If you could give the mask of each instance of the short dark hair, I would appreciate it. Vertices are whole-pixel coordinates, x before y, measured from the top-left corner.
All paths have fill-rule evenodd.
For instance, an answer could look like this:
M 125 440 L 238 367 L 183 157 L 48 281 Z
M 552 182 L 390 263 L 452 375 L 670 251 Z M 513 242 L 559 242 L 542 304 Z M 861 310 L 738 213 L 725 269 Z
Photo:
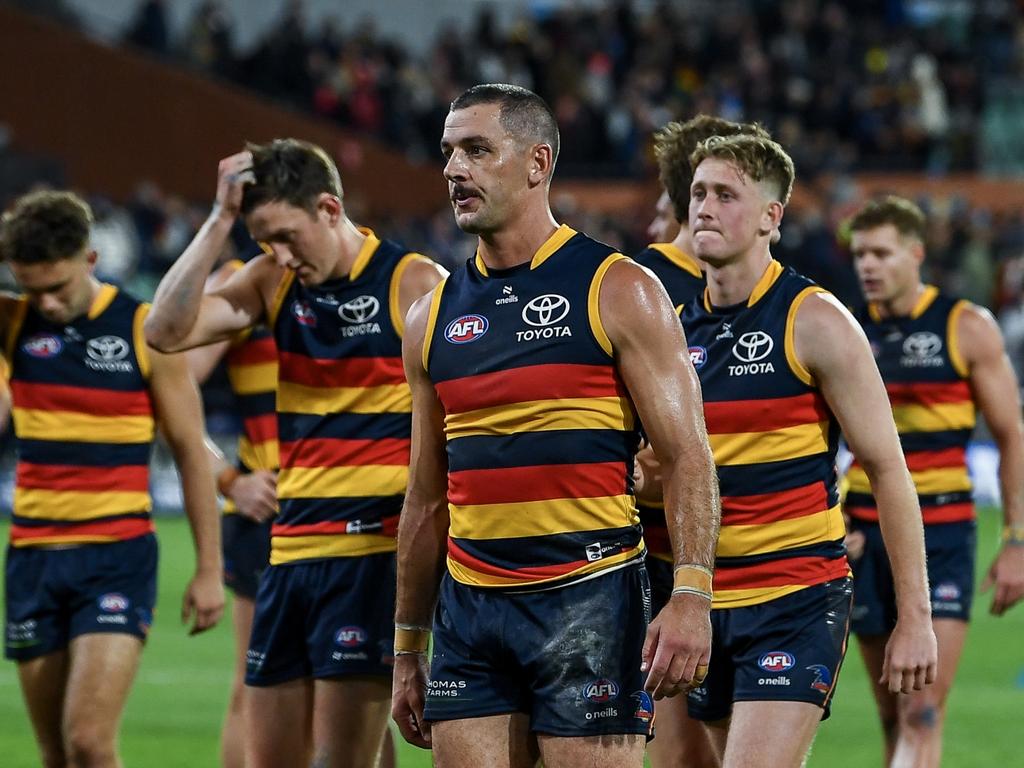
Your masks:
M 893 225 L 902 236 L 909 236 L 924 242 L 926 235 L 926 217 L 920 208 L 908 199 L 893 195 L 888 195 L 868 202 L 849 219 L 848 228 L 850 232 L 871 229 L 889 224 Z
M 451 102 L 450 111 L 455 111 L 482 104 L 499 104 L 499 121 L 505 131 L 523 141 L 546 143 L 552 147 L 553 165 L 557 160 L 560 148 L 560 137 L 555 117 L 547 102 L 534 92 L 516 85 L 499 83 L 473 85 Z
M 88 246 L 91 226 L 93 220 L 92 211 L 86 201 L 73 192 L 48 190 L 30 193 L 18 198 L 10 210 L 0 219 L 0 258 L 21 264 L 51 263 L 77 256 Z
M 795 169 L 792 159 L 778 143 L 768 138 L 746 134 L 737 134 L 729 137 L 713 136 L 699 143 L 690 159 L 691 169 L 695 171 L 701 162 L 707 158 L 717 158 L 733 164 L 746 176 L 757 183 L 766 182 L 775 185 L 778 199 L 784 206 L 788 203 L 795 178 Z
M 676 219 L 684 224 L 687 220 L 692 178 L 690 158 L 699 143 L 713 136 L 731 136 L 741 134 L 748 134 L 770 139 L 770 133 L 757 123 L 740 123 L 705 114 L 700 114 L 685 122 L 675 121 L 669 123 L 654 135 L 654 152 L 659 170 L 659 178 L 672 203 Z
M 248 143 L 245 148 L 252 153 L 255 182 L 244 187 L 241 209 L 244 216 L 261 205 L 271 202 L 282 201 L 313 213 L 320 194 L 327 193 L 342 198 L 343 190 L 337 167 L 326 151 L 313 143 L 291 138 L 273 140 L 267 144 Z

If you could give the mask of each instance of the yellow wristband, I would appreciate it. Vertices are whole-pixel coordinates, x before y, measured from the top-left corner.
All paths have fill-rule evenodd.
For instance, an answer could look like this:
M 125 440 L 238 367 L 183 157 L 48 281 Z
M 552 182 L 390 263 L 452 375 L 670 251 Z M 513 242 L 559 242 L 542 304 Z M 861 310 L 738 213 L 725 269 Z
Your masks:
M 431 633 L 430 628 L 413 625 L 395 624 L 394 651 L 395 655 L 412 654 L 425 654 L 428 650 Z
M 1003 543 L 1016 546 L 1024 546 L 1024 526 L 1004 526 L 1001 538 Z
M 688 563 L 677 566 L 674 571 L 673 586 L 673 595 L 678 590 L 683 590 L 710 595 L 712 591 L 712 571 L 708 567 L 693 563 Z

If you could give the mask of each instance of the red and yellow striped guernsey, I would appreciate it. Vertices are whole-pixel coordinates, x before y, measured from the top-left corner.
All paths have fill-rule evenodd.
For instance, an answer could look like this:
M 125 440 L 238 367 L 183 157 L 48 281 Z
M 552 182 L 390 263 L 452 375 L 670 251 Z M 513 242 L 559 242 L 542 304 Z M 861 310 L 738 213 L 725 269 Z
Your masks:
M 479 257 L 451 275 L 434 293 L 424 348 L 424 364 L 445 411 L 450 521 L 447 566 L 454 580 L 481 587 L 531 589 L 560 586 L 639 561 L 645 552 L 632 487 L 632 464 L 638 441 L 637 419 L 631 399 L 617 371 L 598 310 L 600 284 L 609 266 L 625 256 L 563 225 L 540 249 L 531 262 L 506 270 L 489 270 Z
M 278 372 L 278 353 L 273 335 L 267 328 L 261 325 L 239 334 L 232 342 L 226 356 L 228 378 L 242 423 L 237 452 L 239 470 L 246 473 L 264 470 L 277 471 L 279 464 L 276 403 Z M 229 498 L 224 505 L 224 514 L 230 514 L 238 511 Z M 244 264 L 236 260 L 230 264 L 237 270 Z
M 966 448 L 976 422 L 976 411 L 968 380 L 969 373 L 960 353 L 957 340 L 957 322 L 967 303 L 940 294 L 937 288 L 927 285 L 909 316 L 883 319 L 872 304 L 864 308 L 857 315 L 868 337 L 892 405 L 894 418 L 909 469 L 916 488 L 925 525 L 974 520 L 975 514 L 966 460 Z M 878 521 L 878 513 L 867 476 L 855 460 L 847 476 L 849 487 L 846 497 L 846 510 L 851 517 L 867 521 Z
M 141 327 L 148 307 L 112 286 L 103 284 L 86 315 L 60 326 L 43 319 L 23 297 L 6 339 L 6 353 L 11 369 L 12 412 L 18 457 L 10 538 L 13 547 L 44 546 L 120 541 L 152 533 L 149 462 L 155 427 L 153 406 L 148 385 L 149 363 Z
M 401 276 L 411 262 L 426 259 L 391 241 L 380 241 L 371 231 L 362 229 L 367 238 L 348 276 L 313 286 L 303 286 L 289 271 L 279 287 L 270 319 L 278 349 L 278 414 L 280 465 L 277 485 L 279 512 L 272 528 L 271 565 L 314 559 L 365 555 L 396 550 L 397 525 L 407 484 L 411 428 L 411 393 L 405 379 L 401 356 L 401 336 L 405 327 L 398 300 Z
M 822 290 L 803 277 L 773 260 L 747 301 L 731 307 L 711 307 L 707 293 L 684 307 L 683 322 L 690 346 L 690 354 L 702 386 L 707 427 L 719 477 L 722 507 L 721 529 L 716 554 L 713 608 L 732 608 L 762 603 L 849 574 L 843 541 L 845 529 L 839 505 L 835 463 L 839 426 L 811 375 L 794 354 L 793 325 L 798 307 L 809 295 Z

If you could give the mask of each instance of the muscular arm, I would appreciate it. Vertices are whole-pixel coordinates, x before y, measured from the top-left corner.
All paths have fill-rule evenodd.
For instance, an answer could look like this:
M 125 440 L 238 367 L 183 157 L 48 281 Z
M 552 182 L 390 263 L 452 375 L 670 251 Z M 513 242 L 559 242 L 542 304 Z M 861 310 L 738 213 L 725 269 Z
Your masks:
M 661 463 L 665 505 L 665 515 L 676 566 L 695 564 L 712 569 L 721 517 L 717 478 L 704 420 L 700 383 L 689 359 L 685 336 L 668 296 L 659 281 L 645 269 L 629 261 L 619 261 L 608 270 L 599 293 L 600 314 L 620 372 Z M 650 672 L 647 685 L 657 698 L 678 693 L 683 686 L 701 678 L 696 668 L 706 666 L 710 653 L 710 600 L 693 594 L 676 594 L 650 627 L 644 657 Z
M 898 616 L 892 659 L 888 649 L 885 675 L 892 691 L 906 692 L 934 679 L 937 652 L 930 622 L 930 609 L 922 521 L 916 494 L 901 448 L 885 388 L 862 330 L 842 305 L 829 294 L 812 294 L 799 307 L 795 321 L 794 344 L 796 357 L 811 374 L 841 426 L 848 444 L 867 474 L 879 512 L 879 520 L 894 580 Z
M 414 303 L 420 298 L 431 292 L 438 283 L 448 275 L 447 271 L 439 265 L 424 258 L 423 260 L 418 259 L 410 263 L 402 274 L 399 286 L 399 311 L 400 319 L 405 319 Z M 419 367 L 422 371 L 422 363 Z
M 166 355 L 150 350 L 151 368 L 150 388 L 159 425 L 173 455 L 181 478 L 185 509 L 192 531 L 196 553 L 196 570 L 183 598 L 182 619 L 187 622 L 194 612 L 195 617 L 191 633 L 201 632 L 215 625 L 223 612 L 224 601 L 220 536 L 220 521 L 215 498 L 213 478 L 207 453 L 203 443 L 204 427 L 199 395 L 182 355 Z
M 968 368 L 972 394 L 995 440 L 1000 455 L 999 478 L 1005 526 L 1024 530 L 1024 440 L 1022 434 L 1021 405 L 1017 379 L 1006 353 L 998 326 L 988 311 L 972 305 L 962 311 L 958 320 L 959 352 Z M 993 614 L 1000 615 L 1024 597 L 1024 545 L 1005 544 L 1000 550 L 989 571 L 982 587 L 984 592 L 994 584 L 996 588 L 991 608 Z
M 423 367 L 422 354 L 430 297 L 425 296 L 414 304 L 408 316 L 403 348 L 404 368 L 412 391 L 413 411 L 410 476 L 398 532 L 396 624 L 430 627 L 444 566 L 449 519 L 447 500 L 447 464 L 442 407 Z M 395 662 L 392 712 L 395 720 L 407 742 L 429 749 L 429 727 L 423 720 L 423 700 L 425 681 L 425 659 L 415 655 L 398 655 Z

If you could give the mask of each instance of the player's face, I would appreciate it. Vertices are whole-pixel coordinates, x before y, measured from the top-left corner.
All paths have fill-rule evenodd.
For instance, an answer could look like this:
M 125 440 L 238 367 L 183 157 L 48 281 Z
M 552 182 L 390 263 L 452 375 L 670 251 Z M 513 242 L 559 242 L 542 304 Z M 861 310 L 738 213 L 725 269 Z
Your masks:
M 496 104 L 482 104 L 450 112 L 446 119 L 440 148 L 446 160 L 444 173 L 457 225 L 465 232 L 478 235 L 494 232 L 503 228 L 519 209 L 519 200 L 528 188 L 530 152 L 500 125 L 500 106 Z
M 769 238 L 775 226 L 770 209 L 775 205 L 760 184 L 750 179 L 732 163 L 722 159 L 711 157 L 702 161 L 694 173 L 689 210 L 689 225 L 694 255 L 714 266 L 732 261 L 753 249 L 759 240 Z
M 294 271 L 298 280 L 304 285 L 318 285 L 334 275 L 338 262 L 339 251 L 334 238 L 330 212 L 320 203 L 312 214 L 305 209 L 283 201 L 273 201 L 257 207 L 246 216 L 246 223 L 252 237 L 283 267 Z M 321 198 L 338 199 L 323 194 Z
M 885 224 L 879 227 L 851 232 L 851 250 L 855 268 L 864 296 L 868 301 L 891 302 L 916 289 L 920 279 L 920 268 L 924 253 L 922 244 L 914 237 L 901 235 L 893 224 Z
M 92 299 L 92 288 L 91 277 L 96 261 L 96 252 L 88 250 L 73 257 L 45 263 L 21 264 L 12 261 L 9 265 L 13 276 L 35 310 L 46 319 L 55 324 L 65 324 L 87 313 Z
M 655 214 L 647 229 L 648 241 L 654 243 L 665 243 L 672 242 L 678 234 L 680 228 L 680 224 L 675 217 L 673 206 L 667 192 L 663 191 L 658 200 L 655 209 Z

